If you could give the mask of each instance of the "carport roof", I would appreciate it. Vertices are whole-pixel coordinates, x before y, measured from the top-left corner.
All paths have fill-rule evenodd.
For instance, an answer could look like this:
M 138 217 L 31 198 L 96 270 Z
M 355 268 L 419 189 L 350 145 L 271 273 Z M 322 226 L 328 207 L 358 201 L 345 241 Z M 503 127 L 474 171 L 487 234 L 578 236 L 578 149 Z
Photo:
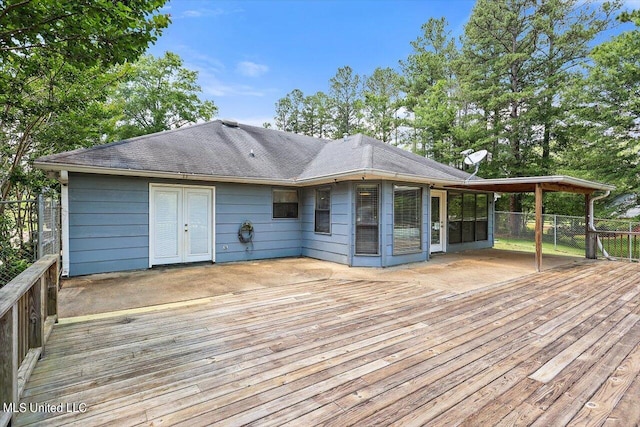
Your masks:
M 552 176 L 524 177 L 475 180 L 466 182 L 463 184 L 448 186 L 451 188 L 472 189 L 482 191 L 510 193 L 535 192 L 536 186 L 540 185 L 543 191 L 556 192 L 563 192 L 589 194 L 598 191 L 607 191 L 614 190 L 615 186 L 562 175 L 556 175 Z

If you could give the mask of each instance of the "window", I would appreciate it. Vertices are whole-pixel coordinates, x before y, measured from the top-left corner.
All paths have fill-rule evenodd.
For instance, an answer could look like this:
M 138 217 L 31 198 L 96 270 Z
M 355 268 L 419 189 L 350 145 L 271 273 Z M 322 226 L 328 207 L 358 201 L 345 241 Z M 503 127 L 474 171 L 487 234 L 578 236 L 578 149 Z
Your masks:
M 488 240 L 488 196 L 485 194 L 477 194 L 476 199 L 476 240 L 481 241 Z
M 331 211 L 330 188 L 316 190 L 315 215 L 315 232 L 318 233 L 330 234 L 331 230 Z
M 448 195 L 448 215 L 449 243 L 454 244 L 467 242 L 482 241 L 488 240 L 488 198 L 487 194 L 464 193 L 450 192 Z
M 273 189 L 273 218 L 298 218 L 298 194 L 297 190 L 293 190 Z
M 421 189 L 417 187 L 394 186 L 394 218 L 393 241 L 393 254 L 399 254 L 420 252 L 422 248 L 422 229 L 421 206 L 422 202 Z
M 464 193 L 462 196 L 463 200 L 462 233 L 462 242 L 471 242 L 475 241 L 475 223 L 476 217 L 475 212 L 476 202 L 475 197 L 476 195 L 472 193 Z
M 355 253 L 357 254 L 374 255 L 379 253 L 379 217 L 378 213 L 379 207 L 379 190 L 377 185 L 358 185 L 356 188 L 356 234 L 355 238 L 356 242 Z
M 453 193 L 449 192 L 447 199 L 447 206 L 449 230 L 449 243 L 462 243 L 462 193 Z

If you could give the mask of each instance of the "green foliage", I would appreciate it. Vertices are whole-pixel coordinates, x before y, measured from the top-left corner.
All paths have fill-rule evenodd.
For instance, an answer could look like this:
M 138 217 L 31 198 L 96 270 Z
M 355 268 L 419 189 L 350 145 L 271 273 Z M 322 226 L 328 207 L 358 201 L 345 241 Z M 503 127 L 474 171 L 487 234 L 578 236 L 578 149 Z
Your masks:
M 110 95 L 107 106 L 112 112 L 121 111 L 121 113 L 112 117 L 113 131 L 107 136 L 108 140 L 114 141 L 177 128 L 190 124 L 211 119 L 217 113 L 217 108 L 212 101 L 203 101 L 199 99 L 200 87 L 197 83 L 198 72 L 184 68 L 182 59 L 174 53 L 166 52 L 163 57 L 158 58 L 148 55 L 141 57 L 137 62 L 122 66 L 120 71 L 125 77 Z
M 16 65 L 28 65 L 27 59 L 35 55 L 54 56 L 71 65 L 85 67 L 100 64 L 116 64 L 134 60 L 145 51 L 148 45 L 156 40 L 161 30 L 169 25 L 169 17 L 157 13 L 167 0 L 140 0 L 124 1 L 102 0 L 5 0 L 0 5 L 0 58 L 4 64 L 9 61 Z
M 331 102 L 328 96 L 324 93 L 320 91 L 312 95 L 303 98 L 302 105 L 301 118 L 302 122 L 300 126 L 301 132 L 306 135 L 322 138 L 328 137 L 332 127 L 331 106 Z
M 302 127 L 302 115 L 304 95 L 299 89 L 295 89 L 281 99 L 276 104 L 276 111 L 275 122 L 277 127 L 282 130 L 295 133 L 301 133 Z
M 414 120 L 409 120 L 404 124 L 413 128 L 405 142 L 409 145 L 414 153 L 427 156 L 444 163 L 453 164 L 457 155 L 459 143 L 453 130 L 455 128 L 457 105 L 453 96 L 455 92 L 454 80 L 455 76 L 453 66 L 460 53 L 448 28 L 445 18 L 431 19 L 421 26 L 422 34 L 410 44 L 414 50 L 405 61 L 399 61 L 403 72 L 403 89 L 406 94 L 403 104 L 407 110 L 414 113 Z
M 35 250 L 32 238 L 35 233 L 35 212 L 36 206 L 34 203 L 17 202 L 5 205 L 5 209 L 0 213 L 0 288 L 28 267 L 35 259 Z
M 400 77 L 395 71 L 390 68 L 376 68 L 371 76 L 365 79 L 364 94 L 364 113 L 365 121 L 368 125 L 364 133 L 368 133 L 373 137 L 385 142 L 390 142 L 392 138 L 392 133 L 398 126 L 396 117 L 396 113 L 400 105 Z
M 347 66 L 338 69 L 337 73 L 329 82 L 329 93 L 319 92 L 306 97 L 300 89 L 295 89 L 276 102 L 274 119 L 277 129 L 323 138 L 342 138 L 344 134 L 354 134 L 360 132 L 371 135 L 388 143 L 398 126 L 397 111 L 400 106 L 400 76 L 390 68 L 377 68 L 370 77 L 354 74 L 352 69 Z
M 638 137 L 640 131 L 640 19 L 632 17 L 638 14 L 628 14 L 626 19 L 635 19 L 636 28 L 625 32 L 598 46 L 592 51 L 593 64 L 588 67 L 588 74 L 576 77 L 567 93 L 574 105 L 568 121 L 570 130 L 577 143 L 567 144 L 567 155 L 563 157 L 563 166 L 578 173 L 586 178 L 609 182 L 616 185 L 617 194 L 632 193 L 640 194 L 640 171 L 639 166 L 640 141 Z
M 449 88 L 446 80 L 442 79 L 435 82 L 429 89 L 425 96 L 419 98 L 414 106 L 415 118 L 415 128 L 419 130 L 416 134 L 414 153 L 427 156 L 445 164 L 451 164 L 458 160 L 461 149 L 454 141 L 452 130 L 455 124 L 456 114 L 456 108 L 448 96 Z
M 341 138 L 345 134 L 350 135 L 358 132 L 362 116 L 361 110 L 364 105 L 362 95 L 362 79 L 359 75 L 354 73 L 351 67 L 347 66 L 338 69 L 336 75 L 330 79 L 329 94 L 334 121 L 333 138 Z
M 30 178 L 30 162 L 38 155 L 61 151 L 88 143 L 91 131 L 78 129 L 87 116 L 100 114 L 94 103 L 104 101 L 108 88 L 120 76 L 111 72 L 112 66 L 136 59 L 170 22 L 168 16 L 157 13 L 165 0 L 137 0 L 125 2 L 115 2 L 111 0 L 56 0 L 20 1 L 0 1 L 0 102 L 3 106 L 0 112 L 0 143 L 2 158 L 0 162 L 0 200 L 5 200 L 12 195 L 16 198 L 15 186 Z M 73 130 L 79 132 L 76 141 L 69 140 Z M 41 180 L 37 174 L 32 179 Z M 0 214 L 5 209 L 0 204 Z
M 639 140 L 640 130 L 640 33 L 636 27 L 593 49 L 594 38 L 614 25 L 614 16 L 623 5 L 620 0 L 610 2 L 571 0 L 477 0 L 459 43 L 454 39 L 444 18 L 430 19 L 423 24 L 407 58 L 400 61 L 401 75 L 390 69 L 377 68 L 370 77 L 359 76 L 349 67 L 340 68 L 330 81 L 328 104 L 313 102 L 299 91 L 295 97 L 291 94 L 279 101 L 277 127 L 313 135 L 325 135 L 315 129 L 317 111 L 329 112 L 320 121 L 332 137 L 339 138 L 345 133 L 363 132 L 385 141 L 391 141 L 416 153 L 456 167 L 464 168 L 460 152 L 465 149 L 487 149 L 491 154 L 480 170 L 480 176 L 488 178 L 551 175 L 568 175 L 617 185 L 620 193 L 634 192 L 640 194 Z M 574 195 L 547 193 L 545 197 L 545 210 L 559 214 L 583 215 L 584 199 Z M 533 195 L 515 194 L 502 197 L 497 203 L 502 210 L 533 210 Z M 640 25 L 640 11 L 624 12 L 618 19 Z
M 409 110 L 413 111 L 414 106 L 419 103 L 421 98 L 427 95 L 440 80 L 450 82 L 454 76 L 453 66 L 460 53 L 447 27 L 448 23 L 445 18 L 431 19 L 421 26 L 422 33 L 417 39 L 411 42 L 413 51 L 405 61 L 399 61 L 403 72 L 403 89 L 406 94 L 405 104 Z

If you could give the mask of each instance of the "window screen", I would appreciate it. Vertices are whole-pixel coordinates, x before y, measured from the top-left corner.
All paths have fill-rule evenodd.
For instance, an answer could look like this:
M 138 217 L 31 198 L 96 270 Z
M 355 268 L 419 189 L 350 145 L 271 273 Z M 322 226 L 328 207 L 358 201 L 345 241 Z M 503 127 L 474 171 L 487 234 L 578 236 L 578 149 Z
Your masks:
M 462 216 L 463 210 L 462 206 L 463 202 L 461 193 L 450 192 L 448 195 L 447 211 L 448 209 L 448 237 L 449 243 L 453 244 L 462 242 Z
M 485 194 L 478 194 L 476 197 L 476 240 L 481 241 L 488 240 L 488 196 Z
M 449 192 L 448 199 L 449 243 L 453 244 L 467 242 L 488 240 L 488 194 L 464 193 Z
M 476 208 L 476 195 L 473 193 L 463 193 L 463 212 L 462 219 L 463 217 L 462 228 L 462 242 L 471 242 L 475 241 L 475 222 L 476 216 L 475 212 Z
M 331 231 L 331 215 L 330 210 L 331 206 L 330 195 L 330 188 L 320 189 L 316 190 L 315 219 L 315 232 L 329 234 Z
M 394 186 L 394 218 L 393 241 L 393 253 L 397 254 L 419 252 L 422 247 L 422 229 L 421 206 L 422 202 L 421 189 L 417 187 Z
M 377 185 L 358 185 L 356 189 L 356 245 L 355 250 L 356 254 L 379 254 L 379 217 L 378 213 L 379 207 L 379 190 Z
M 297 190 L 291 190 L 273 189 L 273 218 L 298 218 L 298 194 Z

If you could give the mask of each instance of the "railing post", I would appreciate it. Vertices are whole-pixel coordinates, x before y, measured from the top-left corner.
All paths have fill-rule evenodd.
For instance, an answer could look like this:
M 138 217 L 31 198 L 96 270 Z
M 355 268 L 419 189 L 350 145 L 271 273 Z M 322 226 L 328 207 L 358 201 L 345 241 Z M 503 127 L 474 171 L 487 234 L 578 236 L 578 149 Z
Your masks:
M 630 221 L 629 225 L 628 244 L 628 249 L 629 261 L 631 262 L 633 258 L 632 257 L 632 233 L 633 231 L 632 224 Z
M 554 233 L 554 250 L 557 250 L 557 229 L 558 225 L 557 220 L 557 215 L 554 215 L 554 223 L 553 227 Z
M 44 229 L 44 222 L 45 224 L 44 216 L 45 210 L 44 201 L 44 197 L 42 193 L 40 193 L 37 200 L 38 218 L 37 244 L 36 259 L 40 259 L 43 255 Z
M 6 312 L 0 319 L 0 406 L 0 425 L 4 426 L 8 425 L 12 418 L 13 412 L 18 404 L 18 310 L 17 303 L 14 303 L 11 309 Z M 9 408 L 9 412 L 4 410 Z
M 55 263 L 51 265 L 46 275 L 45 274 L 46 281 L 46 285 L 47 295 L 46 299 L 47 303 L 46 307 L 47 309 L 47 316 L 55 316 L 57 323 L 58 307 L 58 292 L 59 284 L 58 280 L 59 274 L 59 256 L 58 259 Z
M 597 237 L 596 233 L 592 232 L 590 228 L 591 219 L 591 215 L 593 214 L 590 210 L 590 202 L 591 198 L 590 194 L 585 194 L 585 258 L 590 259 L 597 259 Z
M 41 347 L 43 342 L 43 335 L 44 323 L 42 311 L 43 309 L 42 298 L 43 286 L 43 282 L 42 278 L 39 278 L 28 291 L 28 316 L 29 322 L 28 349 Z

